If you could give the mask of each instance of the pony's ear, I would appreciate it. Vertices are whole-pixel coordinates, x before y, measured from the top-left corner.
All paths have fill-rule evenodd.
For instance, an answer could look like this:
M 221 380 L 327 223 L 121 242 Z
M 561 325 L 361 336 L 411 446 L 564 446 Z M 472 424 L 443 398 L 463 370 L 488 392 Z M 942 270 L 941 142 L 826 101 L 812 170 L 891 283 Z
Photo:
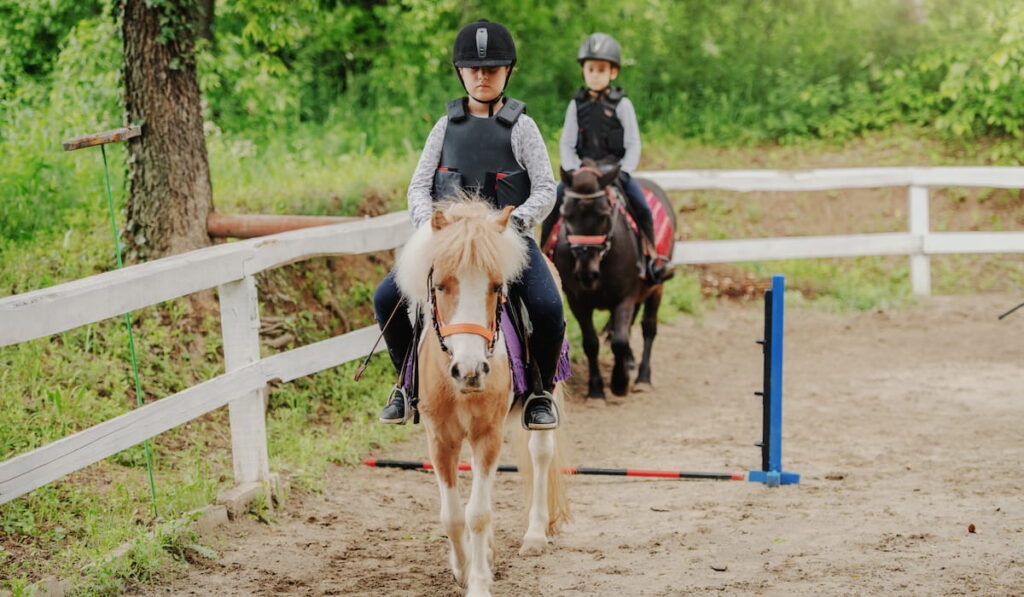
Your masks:
M 495 220 L 498 225 L 500 230 L 503 231 L 507 228 L 514 208 L 513 206 L 505 206 L 497 216 Z
M 433 213 L 431 222 L 432 224 L 432 228 L 435 232 L 443 229 L 450 223 L 445 213 L 441 210 L 435 210 Z
M 612 183 L 618 176 L 621 168 L 620 164 L 615 164 L 599 177 L 598 182 L 599 187 L 605 187 Z
M 563 184 L 568 187 L 572 186 L 573 175 L 571 171 L 567 171 L 563 168 L 560 167 L 560 174 Z

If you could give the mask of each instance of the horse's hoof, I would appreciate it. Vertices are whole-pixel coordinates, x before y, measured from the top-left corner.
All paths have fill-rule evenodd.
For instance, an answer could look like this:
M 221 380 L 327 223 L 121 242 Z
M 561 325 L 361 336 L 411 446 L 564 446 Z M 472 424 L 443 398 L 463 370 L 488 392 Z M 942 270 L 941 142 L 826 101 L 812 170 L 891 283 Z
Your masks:
M 459 566 L 453 553 L 450 556 L 450 565 L 454 579 L 459 586 L 464 587 L 466 586 L 467 578 L 463 567 Z
M 534 556 L 541 555 L 546 548 L 548 542 L 546 537 L 538 537 L 524 536 L 523 544 L 519 551 L 519 556 Z
M 649 382 L 638 382 L 640 381 L 634 383 L 633 388 L 633 393 L 645 393 L 654 391 L 653 385 Z
M 592 408 L 605 408 L 607 404 L 606 400 L 603 396 L 601 397 L 587 397 L 584 402 L 584 406 Z
M 629 389 L 628 384 L 620 386 L 613 385 L 611 388 L 612 393 L 617 396 L 624 396 L 629 393 Z

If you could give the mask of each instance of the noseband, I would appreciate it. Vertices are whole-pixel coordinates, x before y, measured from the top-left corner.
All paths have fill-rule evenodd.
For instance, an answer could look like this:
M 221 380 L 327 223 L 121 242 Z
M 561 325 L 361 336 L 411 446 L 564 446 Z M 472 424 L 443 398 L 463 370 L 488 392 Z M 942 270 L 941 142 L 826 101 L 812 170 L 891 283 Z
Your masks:
M 500 332 L 500 320 L 502 305 L 506 300 L 504 292 L 500 292 L 497 300 L 493 327 L 489 328 L 473 323 L 457 323 L 445 324 L 441 319 L 437 305 L 435 289 L 433 282 L 433 267 L 430 268 L 427 280 L 429 290 L 430 308 L 432 324 L 442 349 L 450 358 L 454 356 L 444 339 L 449 336 L 457 334 L 474 334 L 482 337 L 488 342 L 486 353 L 488 358 L 492 355 Z

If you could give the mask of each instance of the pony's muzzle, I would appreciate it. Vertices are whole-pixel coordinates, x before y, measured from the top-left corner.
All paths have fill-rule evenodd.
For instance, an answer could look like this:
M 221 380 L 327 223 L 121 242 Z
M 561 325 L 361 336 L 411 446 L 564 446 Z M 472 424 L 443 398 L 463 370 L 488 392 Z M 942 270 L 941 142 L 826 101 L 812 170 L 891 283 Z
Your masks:
M 582 285 L 587 289 L 592 289 L 596 286 L 600 276 L 600 272 L 598 270 L 587 268 L 582 268 L 577 274 Z
M 490 367 L 487 361 L 485 360 L 470 366 L 464 363 L 454 362 L 450 368 L 450 373 L 460 391 L 465 392 L 472 392 L 481 390 L 484 386 L 485 380 L 490 371 Z

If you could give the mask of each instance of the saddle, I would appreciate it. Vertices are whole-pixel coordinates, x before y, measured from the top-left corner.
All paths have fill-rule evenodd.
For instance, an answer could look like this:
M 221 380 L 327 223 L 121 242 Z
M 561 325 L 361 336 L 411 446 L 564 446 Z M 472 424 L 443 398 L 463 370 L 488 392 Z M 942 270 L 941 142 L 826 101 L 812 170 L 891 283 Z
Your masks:
M 512 291 L 502 307 L 499 325 L 500 335 L 505 344 L 512 376 L 513 392 L 517 400 L 542 390 L 541 380 L 539 371 L 529 352 L 529 339 L 532 333 L 532 328 L 524 302 L 518 292 Z M 414 326 L 414 337 L 405 359 L 399 385 L 408 392 L 413 413 L 413 423 L 419 423 L 418 400 L 418 348 L 424 327 L 417 317 L 417 322 Z M 571 377 L 571 365 L 568 340 L 563 338 L 562 350 L 558 361 L 554 378 L 555 383 Z

